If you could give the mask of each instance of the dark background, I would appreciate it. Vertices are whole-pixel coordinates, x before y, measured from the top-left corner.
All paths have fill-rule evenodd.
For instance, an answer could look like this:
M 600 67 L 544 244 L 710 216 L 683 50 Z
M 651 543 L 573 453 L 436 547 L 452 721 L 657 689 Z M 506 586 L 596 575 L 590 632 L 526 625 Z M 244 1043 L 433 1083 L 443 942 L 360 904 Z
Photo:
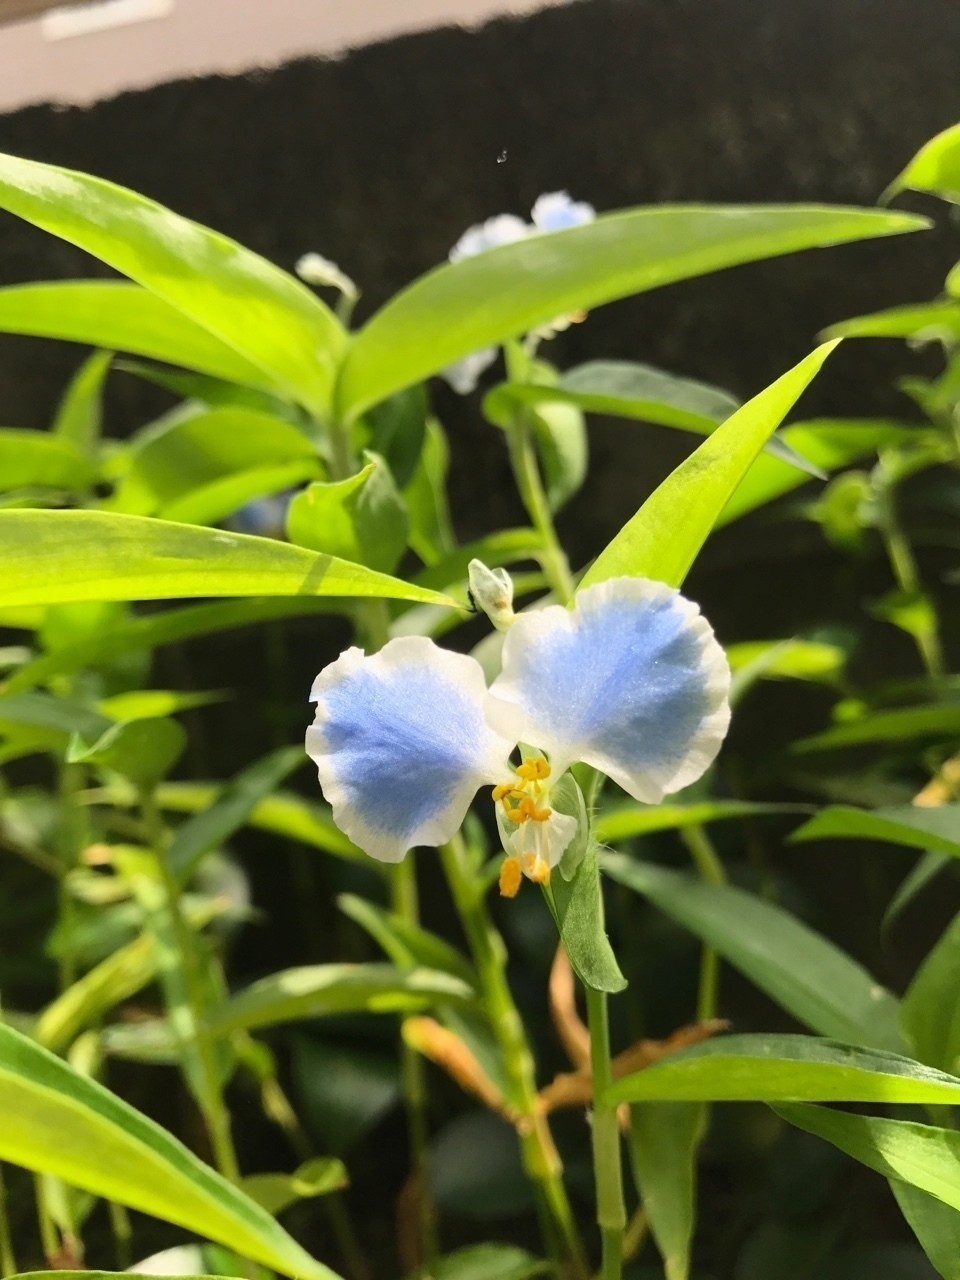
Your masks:
M 362 49 L 339 61 L 307 60 L 244 78 L 213 77 L 164 85 L 85 109 L 33 108 L 0 119 L 0 149 L 118 180 L 245 243 L 288 269 L 308 249 L 337 261 L 364 288 L 359 317 L 442 258 L 467 225 L 504 210 L 526 215 L 538 193 L 563 188 L 603 210 L 654 201 L 872 203 L 920 144 L 960 117 L 960 24 L 951 0 L 584 0 L 471 32 L 445 29 Z M 850 315 L 934 295 L 958 251 L 943 205 L 908 196 L 899 203 L 936 214 L 938 230 L 739 268 L 600 309 L 544 353 L 564 365 L 599 356 L 640 360 L 715 383 L 748 398 L 810 350 L 823 326 Z M 724 641 L 770 637 L 821 624 L 864 624 L 862 601 L 891 585 L 880 557 L 852 564 L 829 550 L 815 526 L 758 517 L 715 538 L 689 583 Z M 237 700 L 202 713 L 209 776 L 228 776 L 278 741 L 294 741 L 307 717 L 298 697 L 346 639 L 346 630 L 307 619 L 271 633 L 233 633 L 160 658 L 159 684 L 239 688 Z M 880 950 L 876 919 L 905 865 L 888 851 L 868 868 L 864 849 L 844 850 L 842 870 L 820 845 L 784 855 L 789 874 L 807 867 L 804 914 L 899 986 L 931 939 L 933 924 L 893 950 Z M 625 423 L 599 422 L 592 427 L 593 469 L 588 485 L 563 514 L 560 527 L 577 564 L 598 551 L 688 446 L 681 436 Z M 436 384 L 434 400 L 452 439 L 454 515 L 464 538 L 523 518 L 514 500 L 500 434 L 482 422 L 477 405 Z M 936 366 L 897 342 L 845 343 L 805 397 L 797 416 L 911 414 L 911 404 L 892 387 L 898 374 Z M 44 427 L 81 352 L 68 345 L 0 337 L 0 423 Z M 773 689 L 744 710 L 732 747 L 742 768 L 827 717 L 828 699 Z M 269 863 L 269 841 L 251 861 L 255 900 L 271 919 L 246 935 L 241 969 L 303 961 L 298 938 L 282 920 L 291 891 L 285 864 Z M 72 248 L 4 215 L 0 219 L 0 283 L 101 274 L 105 269 Z M 864 678 L 916 669 L 910 644 L 890 628 L 874 624 L 856 661 Z M 159 402 L 128 375 L 114 374 L 108 396 L 109 430 L 123 435 L 144 422 Z M 697 950 L 672 931 L 672 946 L 683 951 L 681 987 L 694 981 Z M 922 565 L 936 588 L 949 564 L 931 552 Z M 346 885 L 329 865 L 314 902 Z M 317 919 L 317 937 L 331 941 L 332 901 Z M 678 976 L 663 973 L 664 1003 L 675 1009 Z M 731 984 L 751 1025 L 751 995 L 735 979 Z M 446 906 L 428 895 L 427 910 L 442 918 Z M 764 1005 L 758 1025 L 777 1025 Z

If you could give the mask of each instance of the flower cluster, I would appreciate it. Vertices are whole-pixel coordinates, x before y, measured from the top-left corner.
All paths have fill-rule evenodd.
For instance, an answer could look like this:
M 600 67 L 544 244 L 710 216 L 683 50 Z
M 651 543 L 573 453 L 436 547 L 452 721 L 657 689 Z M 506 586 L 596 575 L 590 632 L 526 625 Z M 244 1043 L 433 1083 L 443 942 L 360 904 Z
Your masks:
M 529 235 L 563 230 L 594 221 L 595 209 L 589 203 L 573 201 L 565 191 L 542 194 L 531 209 L 531 222 L 527 223 L 513 214 L 500 214 L 469 228 L 460 238 L 450 251 L 448 260 L 455 262 L 525 238 Z M 480 376 L 496 359 L 497 347 L 485 347 L 455 362 L 442 371 L 442 375 L 458 394 L 468 394 L 474 390 Z M 572 320 L 582 319 L 582 313 L 572 316 L 559 317 L 537 332 L 537 337 L 546 338 L 568 327 Z
M 425 637 L 398 637 L 372 656 L 352 647 L 318 675 L 310 697 L 318 706 L 305 742 L 337 825 L 367 854 L 384 861 L 399 861 L 412 846 L 444 844 L 457 832 L 479 787 L 491 784 L 507 857 L 501 877 L 501 891 L 512 897 L 524 876 L 543 883 L 576 833 L 576 820 L 551 805 L 551 790 L 571 764 L 579 761 L 597 768 L 640 802 L 654 803 L 697 780 L 714 759 L 729 724 L 729 670 L 723 651 L 696 606 L 670 587 L 647 579 L 623 577 L 583 589 L 571 609 L 555 606 L 518 615 L 504 637 L 501 673 L 487 689 L 481 666 L 471 657 L 446 651 Z M 511 766 L 510 757 L 519 744 L 520 762 Z

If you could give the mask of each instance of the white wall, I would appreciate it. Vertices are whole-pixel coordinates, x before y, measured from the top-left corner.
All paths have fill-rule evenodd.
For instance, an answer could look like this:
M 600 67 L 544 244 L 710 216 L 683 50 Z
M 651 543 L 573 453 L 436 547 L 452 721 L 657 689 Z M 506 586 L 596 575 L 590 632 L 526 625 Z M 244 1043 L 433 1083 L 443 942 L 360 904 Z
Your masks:
M 85 105 L 120 92 L 186 76 L 241 72 L 310 54 L 337 55 L 347 49 L 411 31 L 452 24 L 475 25 L 501 14 L 528 12 L 562 0 L 104 0 L 0 27 L 0 112 L 34 103 L 55 102 Z M 99 27 L 76 35 L 57 34 L 74 26 Z M 136 14 L 153 14 L 135 21 Z

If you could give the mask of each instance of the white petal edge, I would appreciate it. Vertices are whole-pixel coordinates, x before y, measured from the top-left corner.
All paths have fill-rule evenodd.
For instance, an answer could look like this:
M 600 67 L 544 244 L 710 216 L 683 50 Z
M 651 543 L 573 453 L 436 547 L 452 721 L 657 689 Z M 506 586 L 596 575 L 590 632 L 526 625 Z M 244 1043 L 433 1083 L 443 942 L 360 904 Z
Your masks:
M 485 705 L 486 720 L 497 733 L 533 744 L 548 754 L 554 776 L 558 777 L 574 762 L 581 761 L 603 772 L 640 803 L 659 804 L 664 796 L 683 789 L 701 777 L 717 756 L 730 724 L 730 669 L 724 652 L 698 606 L 664 583 L 640 577 L 617 577 L 587 588 L 578 594 L 571 610 L 558 605 L 520 614 L 503 641 L 501 673 L 491 686 Z M 671 599 L 684 615 L 686 623 L 699 642 L 703 689 L 709 707 L 681 759 L 664 768 L 650 768 L 638 775 L 626 769 L 613 757 L 537 726 L 536 707 L 531 707 L 516 666 L 523 649 L 561 628 L 572 631 L 577 627 L 577 612 L 603 608 L 616 599 L 657 602 Z
M 478 788 L 486 783 L 494 785 L 510 775 L 508 758 L 515 744 L 504 739 L 480 718 L 479 731 L 487 736 L 479 745 L 477 765 L 452 794 L 449 803 L 403 839 L 368 822 L 350 801 L 324 730 L 326 716 L 322 699 L 328 690 L 363 667 L 380 676 L 411 664 L 433 668 L 440 682 L 453 683 L 481 709 L 487 692 L 482 668 L 472 657 L 443 650 L 426 636 L 397 637 L 372 656 L 353 646 L 321 671 L 313 683 L 309 700 L 317 702 L 316 718 L 306 733 L 306 751 L 317 767 L 321 789 L 332 809 L 334 822 L 355 845 L 379 861 L 394 863 L 401 861 L 409 849 L 419 845 L 436 846 L 446 843 L 459 830 Z

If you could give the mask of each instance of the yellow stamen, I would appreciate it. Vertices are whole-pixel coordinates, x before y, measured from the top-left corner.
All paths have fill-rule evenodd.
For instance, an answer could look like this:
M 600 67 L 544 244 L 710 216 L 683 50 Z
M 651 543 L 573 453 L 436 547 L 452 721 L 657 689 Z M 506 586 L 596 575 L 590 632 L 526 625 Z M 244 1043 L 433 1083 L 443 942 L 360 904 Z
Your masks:
M 505 859 L 501 867 L 499 879 L 499 890 L 502 896 L 509 898 L 515 897 L 522 882 L 523 869 L 519 858 L 510 856 Z
M 526 781 L 536 781 L 548 777 L 550 773 L 550 767 L 547 761 L 542 757 L 524 760 L 516 769 L 517 776 Z
M 514 782 L 499 784 L 493 788 L 492 797 L 495 803 L 500 801 L 507 797 L 512 796 L 519 798 L 523 793 L 522 789 Z
M 540 884 L 548 884 L 550 879 L 550 867 L 542 855 L 531 853 L 525 853 L 523 860 L 523 869 L 526 875 L 534 882 Z
M 531 819 L 538 822 L 542 822 L 546 821 L 550 818 L 552 811 L 548 808 L 537 808 L 536 804 L 532 797 L 525 796 L 520 800 L 519 811 L 524 819 Z

